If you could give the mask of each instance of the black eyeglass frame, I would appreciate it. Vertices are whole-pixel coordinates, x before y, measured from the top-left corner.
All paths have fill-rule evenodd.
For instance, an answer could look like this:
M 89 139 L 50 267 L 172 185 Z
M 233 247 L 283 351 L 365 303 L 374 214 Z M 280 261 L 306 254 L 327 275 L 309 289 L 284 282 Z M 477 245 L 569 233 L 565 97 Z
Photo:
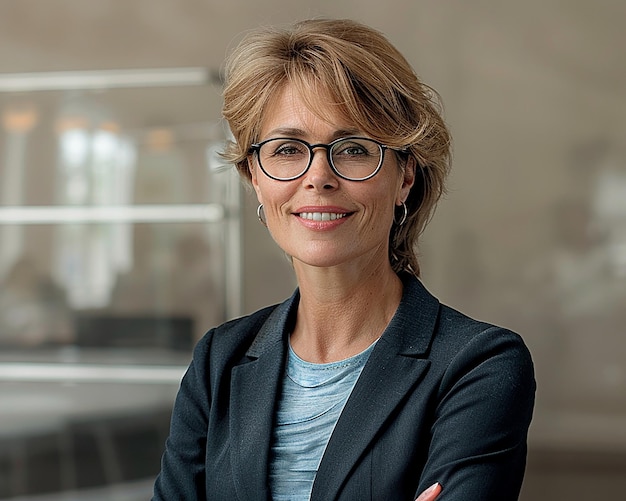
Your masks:
M 385 153 L 387 149 L 402 153 L 406 153 L 406 149 L 397 148 L 386 145 L 374 139 L 360 136 L 349 136 L 339 138 L 327 144 L 323 143 L 311 144 L 301 139 L 286 137 L 282 137 L 270 138 L 261 142 L 251 144 L 249 152 L 255 154 L 258 164 L 265 175 L 273 180 L 282 181 L 291 181 L 299 178 L 306 174 L 312 164 L 314 156 L 314 149 L 323 147 L 326 151 L 326 159 L 334 174 L 345 180 L 358 182 L 367 180 L 372 178 L 380 171 L 384 161 Z M 375 170 L 367 176 L 362 178 L 351 178 L 344 175 L 339 172 L 332 161 L 331 150 L 335 144 L 351 140 L 366 140 L 377 144 L 380 150 L 380 156 L 379 163 Z M 297 142 L 305 146 L 309 151 L 309 160 L 307 165 L 298 175 L 285 178 L 279 178 L 271 175 L 264 168 L 260 159 L 260 149 L 264 144 L 277 140 L 292 141 Z

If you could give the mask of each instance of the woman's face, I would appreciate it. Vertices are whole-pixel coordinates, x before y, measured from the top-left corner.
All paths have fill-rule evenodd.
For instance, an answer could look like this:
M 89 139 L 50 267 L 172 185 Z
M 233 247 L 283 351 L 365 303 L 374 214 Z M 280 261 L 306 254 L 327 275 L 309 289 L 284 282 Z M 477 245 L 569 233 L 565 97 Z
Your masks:
M 397 157 L 391 149 L 386 151 L 382 168 L 373 178 L 359 182 L 344 180 L 335 174 L 328 163 L 325 149 L 319 148 L 315 152 L 311 167 L 302 177 L 289 181 L 277 181 L 266 176 L 260 169 L 254 156 L 248 158 L 252 180 L 259 202 L 263 204 L 268 228 L 275 241 L 292 259 L 297 272 L 299 266 L 329 267 L 347 265 L 375 268 L 388 262 L 388 242 L 395 206 L 406 200 L 414 180 L 414 164 L 409 161 L 404 169 L 400 169 Z M 343 117 L 326 108 L 321 115 L 332 117 L 332 123 L 321 119 L 306 106 L 297 91 L 287 85 L 270 104 L 262 123 L 260 141 L 278 137 L 289 137 L 303 140 L 311 144 L 328 143 L 340 137 L 353 136 L 367 136 L 366 132 L 357 129 Z M 319 107 L 324 109 L 324 95 L 319 97 Z M 319 216 L 328 212 L 331 216 Z

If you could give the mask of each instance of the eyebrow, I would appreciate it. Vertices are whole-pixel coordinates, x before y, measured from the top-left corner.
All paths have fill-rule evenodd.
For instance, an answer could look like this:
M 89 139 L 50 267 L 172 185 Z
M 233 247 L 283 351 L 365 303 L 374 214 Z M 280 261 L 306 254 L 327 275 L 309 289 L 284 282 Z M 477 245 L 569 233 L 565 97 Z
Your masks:
M 291 137 L 301 139 L 307 136 L 309 134 L 302 129 L 289 127 L 280 127 L 269 131 L 267 138 L 284 137 Z M 344 137 L 363 135 L 363 133 L 357 129 L 339 129 L 334 131 L 331 137 L 332 140 Z

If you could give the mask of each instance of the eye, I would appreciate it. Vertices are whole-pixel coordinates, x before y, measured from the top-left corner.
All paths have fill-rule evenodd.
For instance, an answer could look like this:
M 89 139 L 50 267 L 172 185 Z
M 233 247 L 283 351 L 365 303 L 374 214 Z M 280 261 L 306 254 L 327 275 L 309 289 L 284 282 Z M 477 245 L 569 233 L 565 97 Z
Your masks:
M 266 144 L 266 147 L 271 156 L 278 156 L 285 157 L 306 155 L 308 154 L 307 149 L 303 144 L 297 142 L 280 140 L 278 141 L 272 141 Z
M 367 152 L 362 146 L 355 144 L 342 144 L 334 150 L 334 154 L 339 155 L 358 156 L 367 154 Z
M 335 144 L 332 154 L 336 157 L 364 157 L 374 155 L 376 149 L 376 145 L 370 146 L 363 141 L 347 140 Z
M 353 147 L 346 148 L 344 151 L 346 154 L 354 156 L 363 155 L 367 154 L 368 152 L 363 149 L 362 147 L 358 146 L 351 146 Z

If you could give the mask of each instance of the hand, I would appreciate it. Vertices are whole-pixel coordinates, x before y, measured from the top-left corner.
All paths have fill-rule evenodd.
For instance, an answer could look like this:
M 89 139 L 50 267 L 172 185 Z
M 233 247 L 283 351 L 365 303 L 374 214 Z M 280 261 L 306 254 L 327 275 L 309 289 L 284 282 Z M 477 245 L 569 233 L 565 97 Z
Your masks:
M 420 496 L 414 501 L 434 501 L 442 489 L 440 483 L 435 483 L 430 487 L 420 494 Z

